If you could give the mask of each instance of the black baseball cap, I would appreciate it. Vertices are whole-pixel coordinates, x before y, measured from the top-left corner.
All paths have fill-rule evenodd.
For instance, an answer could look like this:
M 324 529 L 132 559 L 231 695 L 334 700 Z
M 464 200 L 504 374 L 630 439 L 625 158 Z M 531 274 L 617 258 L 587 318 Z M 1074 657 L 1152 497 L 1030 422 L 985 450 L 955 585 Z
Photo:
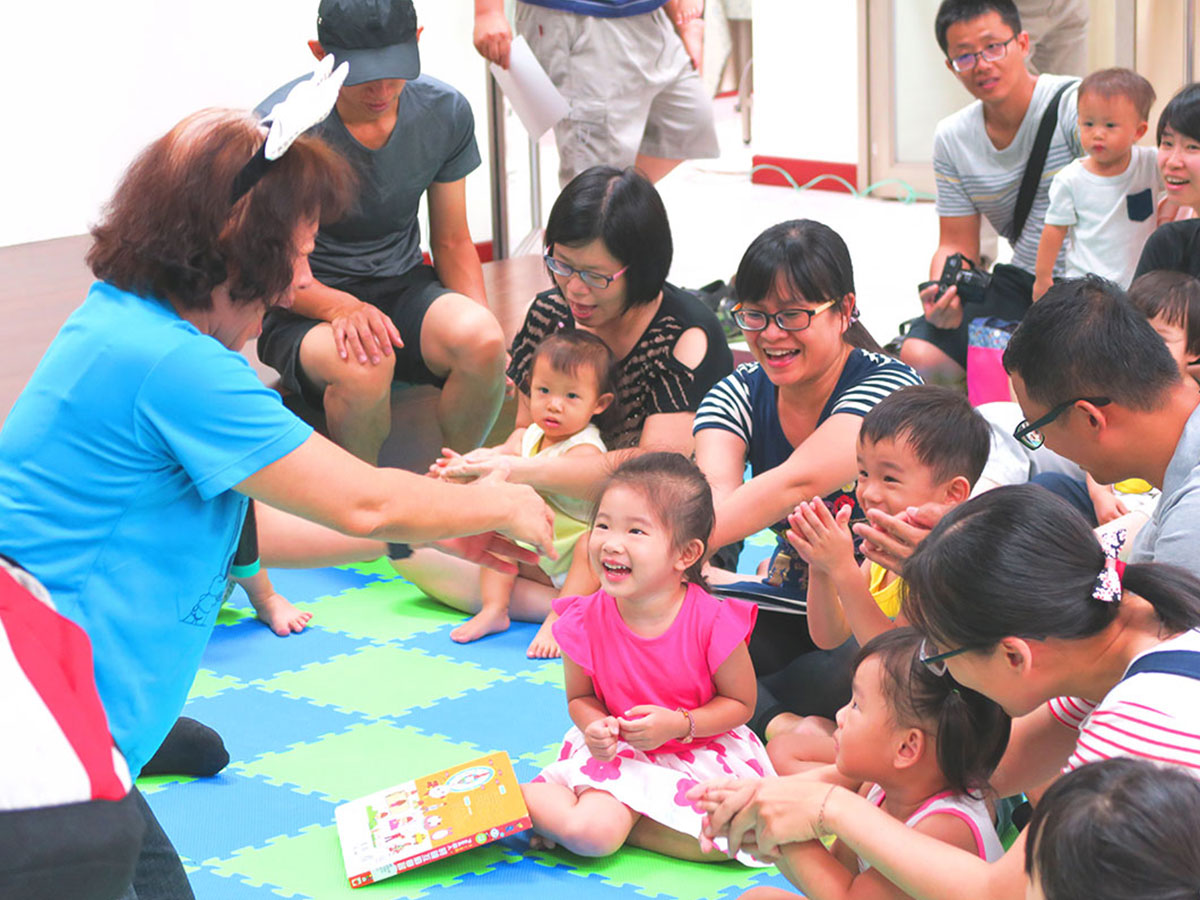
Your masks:
M 381 79 L 414 79 L 420 75 L 420 63 L 417 44 L 417 19 L 412 0 L 321 0 L 318 10 L 317 31 L 318 41 L 326 51 L 332 53 L 337 63 L 348 62 L 350 67 L 344 85 L 354 85 Z

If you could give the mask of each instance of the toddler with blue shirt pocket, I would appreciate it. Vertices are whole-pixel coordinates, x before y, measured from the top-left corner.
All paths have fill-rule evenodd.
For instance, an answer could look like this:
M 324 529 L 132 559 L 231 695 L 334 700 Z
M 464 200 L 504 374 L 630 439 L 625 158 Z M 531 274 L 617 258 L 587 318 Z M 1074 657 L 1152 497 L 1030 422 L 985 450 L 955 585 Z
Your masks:
M 1146 131 L 1148 114 L 1156 94 L 1147 80 L 1129 69 L 1113 68 L 1094 72 L 1081 82 L 1078 93 L 1078 122 L 1081 143 L 1087 155 L 1071 163 L 1055 174 L 1049 191 L 1049 205 L 1038 251 L 1033 297 L 1038 300 L 1052 284 L 1055 262 L 1066 238 L 1071 238 L 1065 257 L 1066 277 L 1079 277 L 1093 272 L 1128 288 L 1145 241 L 1157 225 L 1155 209 L 1163 193 L 1155 148 L 1135 146 Z

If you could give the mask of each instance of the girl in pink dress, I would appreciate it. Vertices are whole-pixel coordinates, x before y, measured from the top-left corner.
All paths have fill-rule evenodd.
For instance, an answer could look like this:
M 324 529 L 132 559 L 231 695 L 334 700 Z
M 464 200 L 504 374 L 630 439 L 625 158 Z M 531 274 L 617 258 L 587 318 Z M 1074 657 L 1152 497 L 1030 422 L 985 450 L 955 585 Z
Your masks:
M 587 548 L 602 589 L 588 596 L 556 600 L 553 633 L 563 653 L 568 711 L 575 725 L 567 734 L 558 760 L 522 789 L 536 831 L 535 846 L 561 845 L 582 856 L 607 856 L 621 847 L 642 815 L 678 834 L 656 842 L 681 857 L 700 859 L 701 807 L 685 798 L 691 787 L 712 777 L 771 775 L 771 764 L 762 744 L 746 725 L 755 707 L 756 681 L 747 646 L 756 616 L 756 606 L 738 600 L 720 600 L 705 592 L 700 571 L 714 519 L 711 491 L 702 473 L 688 459 L 677 453 L 646 453 L 623 463 L 606 485 L 598 504 Z

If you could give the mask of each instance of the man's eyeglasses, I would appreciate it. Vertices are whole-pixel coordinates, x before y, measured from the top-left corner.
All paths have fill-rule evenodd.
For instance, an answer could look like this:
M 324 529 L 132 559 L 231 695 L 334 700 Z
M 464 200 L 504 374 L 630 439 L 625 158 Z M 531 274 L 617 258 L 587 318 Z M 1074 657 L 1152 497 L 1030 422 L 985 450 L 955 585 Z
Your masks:
M 1111 403 L 1110 397 L 1076 397 L 1063 402 L 1054 407 L 1044 415 L 1032 422 L 1024 418 L 1012 434 L 1025 447 L 1032 450 L 1040 448 L 1044 443 L 1045 439 L 1041 429 L 1052 422 L 1076 403 L 1081 401 L 1088 402 L 1099 407 Z
M 936 646 L 930 643 L 927 639 L 923 639 L 918 651 L 918 656 L 921 663 L 925 665 L 930 672 L 938 677 L 944 676 L 947 671 L 946 659 L 967 652 L 970 648 L 964 647 L 940 653 L 934 653 Z
M 610 286 L 612 282 L 624 274 L 630 266 L 627 265 L 611 275 L 606 275 L 596 272 L 578 269 L 569 265 L 546 252 L 543 256 L 545 264 L 551 273 L 568 280 L 572 275 L 577 275 L 582 283 L 591 289 L 602 290 Z
M 1018 37 L 1015 35 L 1006 41 L 989 43 L 981 51 L 964 53 L 951 58 L 951 64 L 954 70 L 959 73 L 965 72 L 975 67 L 979 59 L 994 63 L 1004 58 L 1007 53 L 1008 45 Z
M 732 317 L 736 325 L 744 331 L 757 332 L 765 330 L 770 319 L 774 320 L 778 328 L 785 331 L 802 331 L 809 328 L 814 317 L 830 308 L 839 301 L 835 299 L 827 301 L 812 309 L 796 307 L 785 309 L 772 315 L 759 310 L 742 308 L 741 303 L 733 308 Z

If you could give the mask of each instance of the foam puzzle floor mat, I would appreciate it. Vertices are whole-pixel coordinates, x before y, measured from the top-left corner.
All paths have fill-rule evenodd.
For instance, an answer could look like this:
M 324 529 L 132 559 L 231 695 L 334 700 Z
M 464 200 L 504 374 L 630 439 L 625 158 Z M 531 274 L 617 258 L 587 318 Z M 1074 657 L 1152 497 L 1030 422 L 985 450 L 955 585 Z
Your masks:
M 303 633 L 279 639 L 255 618 L 239 589 L 221 613 L 185 712 L 222 734 L 232 761 L 217 777 L 198 779 L 163 776 L 139 780 L 139 786 L 182 857 L 198 900 L 268 900 L 273 897 L 462 900 L 509 897 L 570 897 L 574 900 L 734 898 L 755 885 L 788 886 L 775 869 L 751 870 L 736 863 L 690 864 L 629 847 L 604 860 L 589 860 L 564 851 L 530 852 L 527 832 L 352 891 L 345 876 L 334 817 L 336 804 L 501 749 L 511 756 L 519 780 L 527 781 L 556 756 L 568 722 L 560 661 L 529 660 L 524 653 L 536 627 L 518 623 L 504 633 L 462 646 L 451 641 L 449 631 L 465 617 L 431 600 L 382 562 L 351 567 L 270 573 L 279 591 L 314 616 Z

